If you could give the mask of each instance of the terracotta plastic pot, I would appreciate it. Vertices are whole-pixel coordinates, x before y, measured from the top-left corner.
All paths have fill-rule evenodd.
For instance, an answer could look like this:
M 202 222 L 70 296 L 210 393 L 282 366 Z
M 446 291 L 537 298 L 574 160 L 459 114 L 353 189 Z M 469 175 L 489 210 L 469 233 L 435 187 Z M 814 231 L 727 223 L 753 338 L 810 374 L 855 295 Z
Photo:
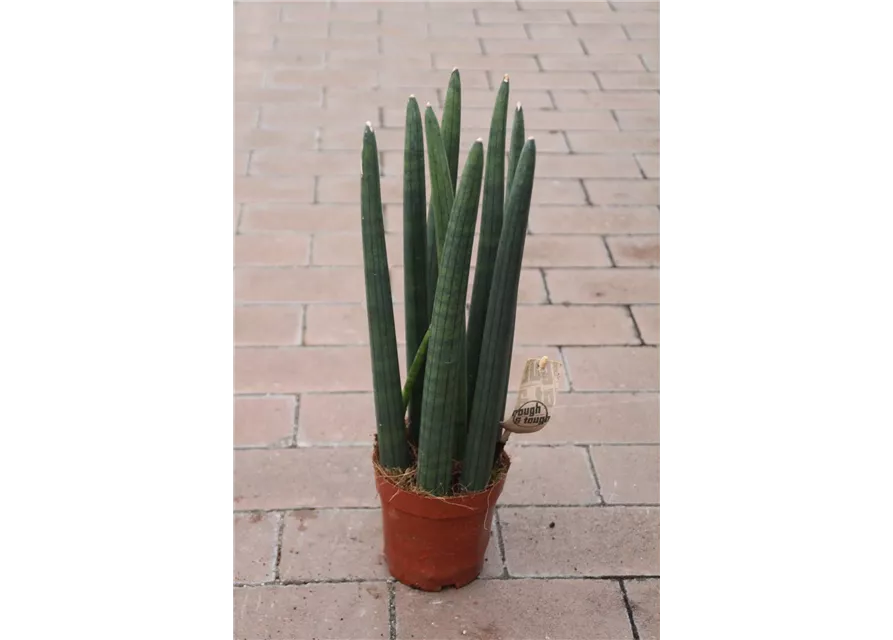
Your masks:
M 447 498 L 438 498 L 404 490 L 380 472 L 375 464 L 375 477 L 382 508 L 385 558 L 391 575 L 403 584 L 426 591 L 438 591 L 447 586 L 461 587 L 475 580 L 481 573 L 492 527 L 493 514 L 504 485 L 509 463 L 508 455 L 502 454 L 506 472 L 484 491 Z

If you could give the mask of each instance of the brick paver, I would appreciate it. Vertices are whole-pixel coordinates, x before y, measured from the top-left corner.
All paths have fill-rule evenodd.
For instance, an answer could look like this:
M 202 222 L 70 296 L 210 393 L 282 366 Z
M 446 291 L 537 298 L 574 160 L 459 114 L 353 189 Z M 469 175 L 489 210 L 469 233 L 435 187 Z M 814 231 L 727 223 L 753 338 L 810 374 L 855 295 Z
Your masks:
M 519 2 L 346 2 L 236 3 L 234 49 L 234 621 L 236 638 L 429 639 L 466 638 L 512 640 L 535 637 L 589 639 L 659 638 L 659 2 Z M 440 107 L 451 68 L 460 67 L 463 86 L 463 150 L 478 136 L 486 138 L 497 82 L 508 72 L 512 82 L 511 100 L 524 104 L 527 129 L 538 141 L 539 157 L 520 293 L 512 374 L 515 385 L 525 358 L 547 355 L 567 366 L 554 422 L 538 434 L 513 437 L 508 450 L 516 459 L 500 503 L 482 578 L 464 589 L 427 595 L 390 582 L 380 555 L 380 516 L 369 463 L 374 422 L 359 227 L 359 155 L 363 122 L 374 123 L 382 158 L 382 185 L 398 334 L 402 343 L 402 123 L 408 93 Z

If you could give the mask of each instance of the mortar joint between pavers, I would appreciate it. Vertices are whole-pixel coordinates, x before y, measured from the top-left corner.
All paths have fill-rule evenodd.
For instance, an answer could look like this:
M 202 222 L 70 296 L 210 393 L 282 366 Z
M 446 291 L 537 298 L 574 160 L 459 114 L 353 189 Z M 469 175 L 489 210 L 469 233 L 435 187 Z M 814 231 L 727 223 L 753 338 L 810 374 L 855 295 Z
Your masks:
M 575 445 L 584 449 L 583 453 L 586 457 L 591 475 L 592 479 L 594 482 L 599 502 L 602 506 L 606 504 L 602 491 L 593 459 L 588 445 L 582 445 Z
M 640 636 L 637 627 L 628 594 L 623 579 L 618 579 L 618 581 L 631 630 L 634 640 L 640 640 Z
M 396 589 L 395 582 L 392 578 L 387 581 L 388 599 L 388 612 L 389 640 L 397 640 L 397 624 L 396 601 Z
M 307 346 L 306 340 L 307 326 L 307 311 L 308 307 L 307 303 L 302 305 L 301 321 L 301 325 L 300 344 L 303 346 Z
M 642 335 L 640 328 L 634 314 L 632 310 L 632 306 L 633 305 L 629 304 L 625 306 L 633 326 L 636 336 L 640 342 L 640 346 L 645 346 L 645 342 Z
M 574 392 L 574 387 L 571 372 L 566 355 L 563 350 L 563 346 L 559 346 L 558 349 L 562 362 L 567 379 L 569 392 Z
M 590 575 L 568 574 L 519 574 L 515 575 L 511 575 L 507 578 L 495 577 L 480 577 L 479 580 L 489 581 L 496 580 L 533 580 L 550 581 L 557 580 L 580 581 L 612 581 L 614 582 L 622 580 L 631 581 L 660 579 L 660 575 Z
M 298 439 L 299 421 L 301 401 L 301 394 L 295 394 L 295 406 L 293 415 L 292 434 L 292 443 L 291 448 L 297 448 Z M 302 324 L 306 322 L 306 320 L 302 320 Z
M 499 553 L 502 564 L 502 571 L 499 577 L 502 579 L 506 579 L 510 577 L 507 566 L 505 545 L 500 517 L 498 508 L 494 510 L 494 521 L 496 529 L 496 540 Z
M 548 282 L 546 277 L 545 268 L 539 268 L 546 296 L 546 305 L 554 305 L 551 297 L 551 293 L 549 289 Z M 544 306 L 543 304 L 538 306 Z
M 617 268 L 617 264 L 610 246 L 606 238 L 602 235 L 602 240 L 611 263 L 611 268 Z
M 561 130 L 560 134 L 561 133 L 564 139 L 565 144 L 568 149 L 567 155 L 576 155 L 576 152 L 570 142 L 570 140 L 566 130 Z M 584 192 L 585 194 L 585 187 Z M 554 97 L 553 100 L 554 102 Z
M 552 106 L 550 110 L 559 111 L 559 109 L 552 89 L 547 89 L 546 93 L 550 100 Z M 542 71 L 541 63 L 538 54 L 535 58 L 538 65 L 540 65 Z M 567 139 L 565 134 L 565 141 L 567 144 Z M 566 132 L 562 131 L 563 135 Z
M 649 179 L 640 160 L 638 156 L 644 154 L 634 153 L 633 157 L 639 169 L 640 174 L 643 179 Z
M 282 543 L 285 520 L 284 514 L 279 513 L 276 528 L 277 533 L 273 571 L 273 582 L 280 582 L 280 566 L 282 550 Z

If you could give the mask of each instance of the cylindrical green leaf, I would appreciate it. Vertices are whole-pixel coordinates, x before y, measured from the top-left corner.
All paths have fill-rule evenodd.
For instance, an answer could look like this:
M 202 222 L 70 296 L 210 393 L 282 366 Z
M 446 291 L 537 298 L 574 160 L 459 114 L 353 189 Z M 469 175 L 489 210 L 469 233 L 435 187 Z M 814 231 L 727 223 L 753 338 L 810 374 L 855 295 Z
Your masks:
M 508 176 L 506 186 L 506 193 L 510 193 L 512 186 L 515 173 L 521 153 L 525 143 L 525 130 L 523 110 L 520 101 L 516 107 L 513 122 L 511 136 L 508 170 Z M 500 399 L 497 414 L 500 420 L 504 418 L 507 399 L 508 379 L 507 377 L 503 388 L 503 392 L 499 395 Z M 514 334 L 516 315 L 513 314 L 509 332 L 513 336 Z M 508 199 L 506 199 L 506 207 L 508 204 Z
M 447 158 L 452 187 L 455 194 L 457 183 L 457 177 L 460 147 L 461 119 L 461 81 L 458 69 L 453 69 L 450 78 L 444 102 L 444 111 L 442 119 L 442 130 L 443 142 Z M 456 399 L 455 456 L 461 458 L 464 451 L 467 422 L 467 393 L 465 387 L 461 387 L 458 392 Z M 466 351 L 464 347 L 457 355 L 463 379 L 467 379 L 467 366 Z M 463 333 L 463 344 L 465 344 L 465 327 L 464 318 L 461 329 Z
M 450 78 L 444 102 L 444 109 L 442 123 L 443 142 L 448 162 L 451 183 L 455 192 L 457 184 L 461 126 L 461 81 L 458 69 L 453 69 Z
M 418 460 L 418 484 L 420 488 L 436 495 L 448 495 L 451 489 L 458 389 L 465 385 L 457 355 L 458 351 L 464 348 L 464 321 L 469 269 L 483 172 L 483 144 L 479 140 L 472 147 L 465 165 L 444 242 L 426 363 Z
M 373 385 L 380 463 L 387 468 L 406 469 L 410 464 L 410 455 L 406 438 L 393 310 L 381 201 L 379 159 L 376 139 L 370 123 L 367 123 L 363 136 L 361 190 L 361 219 L 367 311 L 372 365 Z
M 509 151 L 509 156 L 508 177 L 506 181 L 505 188 L 505 193 L 511 193 L 512 189 L 512 184 L 515 178 L 515 171 L 518 166 L 518 161 L 521 157 L 521 152 L 524 147 L 525 138 L 524 129 L 524 110 L 519 102 L 517 107 L 515 107 L 515 117 L 512 123 L 512 128 L 511 147 Z M 507 400 L 508 386 L 508 379 L 506 379 L 505 386 L 503 393 L 499 394 L 500 398 L 498 415 L 501 421 L 505 416 L 505 405 Z M 515 336 L 515 317 L 513 314 L 511 327 L 508 332 Z M 506 198 L 506 208 L 508 205 L 508 198 Z
M 406 363 L 412 363 L 428 326 L 427 282 L 426 277 L 426 204 L 425 181 L 425 156 L 422 120 L 418 104 L 414 96 L 410 96 L 406 109 L 403 191 L 404 289 L 405 303 Z M 417 444 L 421 408 L 423 371 L 420 370 L 411 395 L 409 411 L 410 441 Z
M 507 112 L 509 93 L 509 78 L 505 76 L 498 92 L 491 122 L 486 158 L 480 230 L 476 266 L 468 324 L 467 339 L 468 405 L 473 401 L 485 319 L 492 281 L 494 264 L 503 222 L 505 178 L 505 155 Z
M 491 293 L 487 310 L 477 383 L 471 409 L 467 442 L 460 483 L 468 491 L 484 490 L 490 480 L 502 416 L 499 412 L 507 382 L 512 352 L 513 330 L 522 260 L 531 200 L 536 154 L 535 142 L 530 138 L 523 148 L 509 196 L 505 219 L 497 253 Z
M 432 315 L 438 272 L 438 255 L 436 235 L 436 224 L 433 211 L 433 203 L 429 203 L 426 230 L 426 269 L 427 291 L 427 315 L 429 326 Z
M 425 117 L 425 133 L 427 142 L 428 164 L 431 186 L 431 204 L 434 216 L 438 266 L 442 262 L 441 257 L 444 240 L 447 230 L 448 221 L 453 207 L 454 193 L 450 177 L 447 158 L 440 127 L 433 109 L 430 104 L 426 106 Z
M 523 110 L 520 101 L 516 107 L 512 127 L 508 168 L 508 175 L 506 185 L 506 193 L 510 193 L 515 172 L 521 153 L 525 143 L 525 130 Z

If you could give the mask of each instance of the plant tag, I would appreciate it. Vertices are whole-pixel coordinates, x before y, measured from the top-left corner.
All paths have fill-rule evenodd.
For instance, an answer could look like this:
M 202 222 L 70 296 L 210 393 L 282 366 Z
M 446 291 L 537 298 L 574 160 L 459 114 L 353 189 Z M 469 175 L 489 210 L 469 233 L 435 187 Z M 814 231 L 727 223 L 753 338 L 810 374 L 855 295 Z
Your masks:
M 528 359 L 525 365 L 516 403 L 509 420 L 502 425 L 507 432 L 523 434 L 534 433 L 544 428 L 551 418 L 551 410 L 557 403 L 558 388 L 561 377 L 562 364 L 544 357 L 539 359 Z M 506 440 L 508 434 L 503 434 Z

